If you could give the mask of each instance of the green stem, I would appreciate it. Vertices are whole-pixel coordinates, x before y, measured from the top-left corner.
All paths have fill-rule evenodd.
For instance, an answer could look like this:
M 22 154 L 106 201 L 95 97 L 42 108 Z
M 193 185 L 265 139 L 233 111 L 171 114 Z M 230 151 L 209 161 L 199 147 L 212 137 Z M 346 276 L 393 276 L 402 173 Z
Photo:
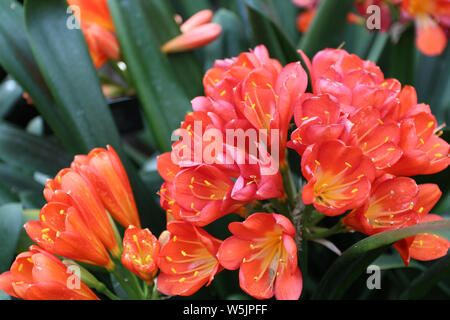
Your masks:
M 109 299 L 114 300 L 120 300 L 120 298 L 118 297 L 113 293 L 102 283 L 102 284 L 96 287 L 95 289 L 99 292 L 108 297 Z
M 286 191 L 287 201 L 290 210 L 293 210 L 295 207 L 297 199 L 297 194 L 298 192 L 293 180 L 289 165 L 286 161 L 285 163 L 280 166 L 280 171 L 282 176 L 284 187 L 285 193 Z
M 125 291 L 128 295 L 130 299 L 135 300 L 140 300 L 145 299 L 144 293 L 135 275 L 133 274 L 119 263 L 116 263 L 116 266 L 110 271 L 115 277 Z M 120 268 L 121 270 L 117 269 Z
M 346 232 L 346 229 L 344 225 L 340 222 L 338 223 L 334 226 L 328 229 L 326 228 L 314 227 L 310 229 L 306 228 L 304 233 L 303 236 L 305 239 L 313 239 L 326 238 L 333 235 Z

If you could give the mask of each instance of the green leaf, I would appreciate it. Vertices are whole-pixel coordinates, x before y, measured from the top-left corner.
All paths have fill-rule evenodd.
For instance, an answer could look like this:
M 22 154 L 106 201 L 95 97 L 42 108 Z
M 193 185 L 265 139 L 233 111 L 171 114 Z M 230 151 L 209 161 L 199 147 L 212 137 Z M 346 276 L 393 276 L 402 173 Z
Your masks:
M 204 48 L 205 58 L 205 65 L 206 69 L 213 67 L 215 60 L 238 56 L 240 53 L 248 50 L 248 42 L 245 35 L 242 31 L 244 27 L 239 17 L 233 12 L 226 9 L 219 9 L 215 14 L 213 21 L 214 22 L 222 26 L 222 34 L 218 39 Z
M 67 2 L 63 0 L 26 0 L 25 5 L 25 22 L 32 50 L 45 80 L 63 114 L 66 124 L 76 135 L 77 149 L 85 153 L 96 147 L 111 145 L 117 149 L 121 150 L 120 138 L 110 111 L 102 92 L 98 75 L 94 67 L 81 30 L 77 29 L 69 29 L 67 25 Z
M 28 235 L 25 230 L 25 228 L 21 228 L 15 251 L 17 255 L 18 254 L 28 250 L 29 246 L 35 244 Z M 23 225 L 30 221 L 37 220 L 39 220 L 39 214 L 40 210 L 36 209 L 28 209 L 22 211 L 22 221 Z
M 22 228 L 23 221 L 22 220 L 22 208 L 20 204 L 16 203 L 10 203 L 0 207 L 0 241 L 1 245 L 0 256 L 0 273 L 9 270 L 11 262 L 12 262 L 19 237 L 20 231 Z
M 33 177 L 24 173 L 19 171 L 19 170 L 12 167 L 3 163 L 0 163 L 0 181 L 4 184 L 11 188 L 12 192 L 26 191 L 26 190 L 38 192 L 42 192 L 43 186 L 33 180 Z
M 245 0 L 244 2 L 246 6 L 253 35 L 254 45 L 264 44 L 269 51 L 271 57 L 278 59 L 282 64 L 286 64 L 292 62 L 300 60 L 300 57 L 294 46 L 290 41 L 282 29 L 271 19 L 270 14 L 271 14 L 266 5 L 261 0 Z
M 292 43 L 297 43 L 300 33 L 297 27 L 296 22 L 297 16 L 299 12 L 298 7 L 294 5 L 293 1 L 265 0 L 271 10 L 276 16 L 276 20 L 275 20 L 288 37 Z
M 403 33 L 398 43 L 393 45 L 391 50 L 390 59 L 389 77 L 397 78 L 403 85 L 414 85 L 415 71 L 416 52 L 415 41 L 415 31 L 413 27 L 410 27 Z
M 9 76 L 7 76 L 0 85 L 0 121 L 9 111 L 20 98 L 23 92 L 23 91 L 19 84 Z
M 0 159 L 13 166 L 25 168 L 32 171 L 36 171 L 53 176 L 61 169 L 69 166 L 72 156 L 63 149 L 51 142 L 40 137 L 30 134 L 11 125 L 3 123 L 0 126 Z
M 186 19 L 190 17 L 196 13 L 201 10 L 207 9 L 211 9 L 211 6 L 208 0 L 171 0 L 172 5 L 177 13 L 181 15 Z
M 161 151 L 169 151 L 171 144 L 171 133 L 178 127 L 183 116 L 190 108 L 190 102 L 171 67 L 168 58 L 161 52 L 156 33 L 163 31 L 152 27 L 151 19 L 153 15 L 150 4 L 143 0 L 128 1 L 118 0 L 109 0 L 108 4 L 112 15 L 125 61 L 128 67 L 139 97 L 148 124 L 157 147 Z
M 450 220 L 439 221 L 420 224 L 406 228 L 388 231 L 371 236 L 360 241 L 345 251 L 332 265 L 322 279 L 313 297 L 315 299 L 339 299 L 354 281 L 366 268 L 370 264 L 390 245 L 395 242 L 407 237 L 422 233 L 428 233 L 435 234 L 450 239 Z
M 5 205 L 3 204 L 14 202 L 18 202 L 19 199 L 16 193 L 13 192 L 11 188 L 6 185 L 2 183 L 0 183 L 0 205 Z
M 74 142 L 76 135 L 66 125 L 62 115 L 42 77 L 32 53 L 28 41 L 24 23 L 23 7 L 16 0 L 5 0 L 0 2 L 0 63 L 5 70 L 14 78 L 31 97 L 40 113 L 41 113 L 57 136 L 67 149 L 73 151 L 78 151 Z
M 322 0 L 313 20 L 307 32 L 300 41 L 298 48 L 304 51 L 307 56 L 311 57 L 320 50 L 329 47 L 337 47 L 344 41 L 342 31 L 347 22 L 346 21 L 347 15 L 355 2 L 352 0 L 343 0 L 339 1 L 331 0 Z
M 408 267 L 406 267 L 397 251 L 393 252 L 395 253 L 389 254 L 383 254 L 379 256 L 376 260 L 372 262 L 372 264 L 380 267 L 380 270 L 403 269 L 401 268 L 414 268 L 422 271 L 426 269 L 423 265 L 413 260 L 410 263 Z
M 450 255 L 446 255 L 445 257 L 437 261 L 412 282 L 410 286 L 401 294 L 400 299 L 418 299 L 423 297 L 442 279 L 450 275 Z
M 367 56 L 367 60 L 369 60 L 375 63 L 377 63 L 381 56 L 389 40 L 389 34 L 380 32 L 376 34 L 375 41 L 374 41 Z

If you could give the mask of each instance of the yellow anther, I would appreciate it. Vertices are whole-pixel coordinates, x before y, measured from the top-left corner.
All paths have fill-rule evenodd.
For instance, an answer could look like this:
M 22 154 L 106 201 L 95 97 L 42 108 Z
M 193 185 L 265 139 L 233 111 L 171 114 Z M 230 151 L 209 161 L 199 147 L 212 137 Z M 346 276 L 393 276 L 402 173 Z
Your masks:
M 253 81 L 250 83 L 255 87 L 257 87 L 257 84 Z
M 181 283 L 185 281 L 186 279 L 187 278 L 183 277 L 179 279 L 180 284 Z
M 215 194 L 211 194 L 210 197 L 210 199 L 214 199 L 215 198 Z
M 199 273 L 198 271 L 195 271 L 193 275 L 193 277 L 197 277 Z
M 380 124 L 384 124 L 384 123 L 381 119 L 377 119 L 377 120 Z
M 19 273 L 23 268 L 23 264 L 21 263 L 18 268 Z
M 272 116 L 269 114 L 265 114 L 267 118 L 268 117 L 270 119 L 272 119 Z
M 186 252 L 182 250 L 181 249 L 181 253 L 184 257 L 187 256 Z
M 386 137 L 384 141 L 385 143 L 389 141 L 390 138 L 388 137 Z
M 345 165 L 348 167 L 352 168 L 352 165 L 350 163 L 346 162 L 345 161 Z
M 254 104 L 251 104 L 251 108 L 254 109 L 255 109 L 256 105 L 257 104 L 252 103 Z
M 167 203 L 170 205 L 174 204 L 175 202 L 175 200 L 171 200 Z
M 304 121 L 310 118 L 307 116 L 304 117 L 300 119 L 303 121 Z
M 44 223 L 46 220 L 45 215 L 41 215 L 41 219 Z
M 431 120 L 427 125 L 428 128 L 431 128 L 434 124 L 433 120 L 432 122 Z
M 317 160 L 315 160 L 316 165 L 320 166 L 320 162 Z
M 387 151 L 394 151 L 396 149 L 394 148 L 388 148 Z
M 443 156 L 442 153 L 437 153 L 433 156 L 438 157 L 442 157 Z
M 433 148 L 437 148 L 441 145 L 438 143 L 434 145 L 433 144 Z
M 174 270 L 176 269 L 172 267 L 171 270 L 175 275 L 177 272 L 178 271 Z
M 138 243 L 138 239 L 137 235 L 133 235 L 133 241 L 137 243 Z
M 357 188 L 354 189 L 350 192 L 353 193 L 353 194 L 357 192 L 358 192 L 359 189 Z
M 59 214 L 63 215 L 65 212 L 62 208 L 59 212 Z
M 45 228 L 40 231 L 43 233 L 45 233 L 50 231 L 50 228 Z
M 220 96 L 224 96 L 226 94 L 226 90 L 223 90 L 220 94 Z
M 364 177 L 366 175 L 362 174 L 360 175 L 356 178 L 360 179 Z
M 207 186 L 211 186 L 212 185 L 208 180 L 204 180 L 204 182 Z
M 253 244 L 250 244 L 250 248 L 253 250 L 255 248 Z
M 245 257 L 244 257 L 242 261 L 242 263 L 246 263 L 246 261 L 247 261 Z
M 419 213 L 422 213 L 424 209 L 423 207 L 420 207 L 418 210 Z
M 166 255 L 166 260 L 170 262 L 174 261 L 173 260 L 171 257 L 167 256 Z
M 34 264 L 34 262 L 29 256 L 27 259 L 28 263 L 29 262 L 33 264 Z

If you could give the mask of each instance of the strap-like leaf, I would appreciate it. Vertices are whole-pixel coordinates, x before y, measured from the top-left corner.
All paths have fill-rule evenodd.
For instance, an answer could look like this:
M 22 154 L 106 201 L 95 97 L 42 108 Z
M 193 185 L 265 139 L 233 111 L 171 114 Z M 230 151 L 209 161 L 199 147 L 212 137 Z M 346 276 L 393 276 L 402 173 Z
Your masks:
M 315 299 L 340 299 L 353 282 L 365 269 L 372 262 L 390 245 L 395 242 L 407 237 L 422 233 L 436 234 L 443 237 L 450 239 L 450 220 L 437 221 L 425 223 L 406 228 L 384 232 L 371 236 L 360 241 L 345 251 L 332 265 L 322 279 L 313 297 Z

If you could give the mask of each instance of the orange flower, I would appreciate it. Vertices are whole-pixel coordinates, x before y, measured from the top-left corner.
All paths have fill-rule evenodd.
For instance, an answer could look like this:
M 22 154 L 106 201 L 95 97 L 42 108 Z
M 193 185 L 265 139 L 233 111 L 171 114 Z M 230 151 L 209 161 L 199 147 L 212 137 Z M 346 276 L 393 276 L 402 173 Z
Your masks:
M 303 155 L 301 164 L 303 176 L 309 181 L 302 191 L 302 199 L 305 204 L 313 204 L 316 209 L 326 215 L 333 216 L 341 214 L 350 209 L 357 208 L 366 200 L 370 193 L 371 187 L 371 183 L 374 179 L 375 175 L 375 169 L 371 160 L 363 154 L 359 148 L 346 146 L 339 140 L 331 140 L 318 144 L 314 144 L 307 148 Z
M 402 0 L 402 9 L 414 18 L 416 23 L 416 44 L 419 50 L 424 54 L 430 56 L 440 55 L 445 50 L 447 43 L 447 37 L 443 28 L 439 23 L 440 21 L 444 21 L 450 17 L 450 5 L 448 1 L 444 0 Z
M 422 261 L 428 261 L 440 258 L 446 255 L 450 246 L 450 241 L 435 234 L 424 233 L 409 237 L 408 237 L 394 244 L 394 246 L 399 252 L 405 265 L 408 266 L 411 258 Z M 421 219 L 420 223 L 439 221 L 445 219 L 440 216 L 433 214 L 428 214 Z
M 210 10 L 202 10 L 195 14 L 180 26 L 182 34 L 166 42 L 162 47 L 162 51 L 166 53 L 171 53 L 190 50 L 204 46 L 217 39 L 221 35 L 222 27 L 218 24 L 209 22 L 213 19 L 213 12 Z
M 413 179 L 405 177 L 396 177 L 389 175 L 385 175 L 377 179 L 373 184 L 371 194 L 366 203 L 361 207 L 352 211 L 349 215 L 344 218 L 343 222 L 354 229 L 363 233 L 370 235 L 392 229 L 396 229 L 406 227 L 418 223 L 419 217 L 415 210 L 422 212 L 425 208 L 413 210 L 417 206 L 419 194 L 419 188 Z
M 59 172 L 55 178 L 47 181 L 44 191 L 44 196 L 49 203 L 53 201 L 60 202 L 62 197 L 65 203 L 69 203 L 75 207 L 80 213 L 85 223 L 101 241 L 108 250 L 115 256 L 120 256 L 120 251 L 112 227 L 105 209 L 94 187 L 85 176 L 72 169 L 64 169 Z
M 213 237 L 203 230 L 188 223 L 180 221 L 175 221 L 168 224 L 167 228 L 170 233 L 170 240 L 162 247 L 158 261 L 161 273 L 159 275 L 157 280 L 158 290 L 167 295 L 175 295 L 188 296 L 193 294 L 206 284 L 207 286 L 211 283 L 215 276 L 221 269 L 216 256 L 221 241 Z
M 147 229 L 140 229 L 133 226 L 129 226 L 125 233 L 123 241 L 124 252 L 123 252 L 121 260 L 123 265 L 149 284 L 151 284 L 158 271 L 157 260 L 160 249 L 160 244 L 156 237 Z
M 12 296 L 26 300 L 98 300 L 98 297 L 89 289 L 87 285 L 80 280 L 59 260 L 54 256 L 36 246 L 31 246 L 28 252 L 21 253 L 16 258 L 9 271 L 0 275 L 0 289 Z
M 132 190 L 127 174 L 118 155 L 111 146 L 107 146 L 107 150 L 100 148 L 93 149 L 87 156 L 83 155 L 76 156 L 71 166 L 72 168 L 81 172 L 87 177 L 94 187 L 107 210 L 120 224 L 126 228 L 130 225 L 140 228 L 140 220 Z
M 102 243 L 92 231 L 84 222 L 78 210 L 66 203 L 53 201 L 44 206 L 40 212 L 39 221 L 31 221 L 25 224 L 25 230 L 32 240 L 51 253 L 82 262 L 102 266 L 111 269 L 114 265 L 111 259 Z
M 78 7 L 79 13 L 78 17 L 80 20 L 81 27 L 84 35 L 93 61 L 96 68 L 100 67 L 107 61 L 111 59 L 118 59 L 120 56 L 120 47 L 115 35 L 115 30 L 106 0 L 67 0 L 69 5 Z
M 230 270 L 240 269 L 239 274 L 240 286 L 248 294 L 258 299 L 269 299 L 274 295 L 279 300 L 297 300 L 300 296 L 302 289 L 302 278 L 297 263 L 297 247 L 293 239 L 296 233 L 292 224 L 286 217 L 277 214 L 259 213 L 254 213 L 242 223 L 234 222 L 230 224 L 229 228 L 233 235 L 222 243 L 218 255 L 221 265 Z

